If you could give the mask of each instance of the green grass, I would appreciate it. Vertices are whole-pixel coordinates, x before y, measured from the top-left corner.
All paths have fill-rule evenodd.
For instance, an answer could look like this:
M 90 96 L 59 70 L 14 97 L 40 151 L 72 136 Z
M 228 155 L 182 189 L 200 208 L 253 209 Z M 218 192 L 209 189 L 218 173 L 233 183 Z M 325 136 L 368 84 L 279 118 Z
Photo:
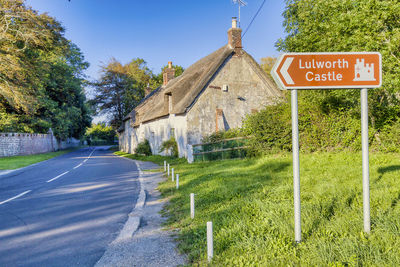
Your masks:
M 371 218 L 372 232 L 368 235 L 363 233 L 362 178 L 361 153 L 340 152 L 342 153 L 320 153 L 300 155 L 301 177 L 302 231 L 303 242 L 297 245 L 294 241 L 293 190 L 292 161 L 290 154 L 273 155 L 255 159 L 233 160 L 189 164 L 181 162 L 171 163 L 176 173 L 180 173 L 180 187 L 177 191 L 173 182 L 167 180 L 159 186 L 164 196 L 171 200 L 165 211 L 168 215 L 167 228 L 179 229 L 178 239 L 180 251 L 187 254 L 190 262 L 195 265 L 207 265 L 206 254 L 206 221 L 213 221 L 214 231 L 214 258 L 211 265 L 220 266 L 400 266 L 400 160 L 398 154 L 370 154 Z M 195 193 L 196 215 L 194 220 L 190 220 L 189 207 L 189 193 Z M 156 158 L 158 162 L 165 160 Z
M 45 153 L 32 155 L 20 156 L 4 157 L 0 158 L 0 170 L 11 170 L 21 168 L 36 163 L 56 157 L 72 151 L 76 149 L 76 148 L 72 149 L 71 149 L 54 152 Z
M 187 160 L 183 158 L 178 158 L 162 156 L 157 155 L 147 156 L 140 155 L 134 154 L 130 154 L 120 151 L 114 152 L 116 155 L 136 160 L 143 161 L 150 161 L 155 163 L 163 167 L 164 161 L 166 161 L 170 164 L 183 164 L 187 162 Z

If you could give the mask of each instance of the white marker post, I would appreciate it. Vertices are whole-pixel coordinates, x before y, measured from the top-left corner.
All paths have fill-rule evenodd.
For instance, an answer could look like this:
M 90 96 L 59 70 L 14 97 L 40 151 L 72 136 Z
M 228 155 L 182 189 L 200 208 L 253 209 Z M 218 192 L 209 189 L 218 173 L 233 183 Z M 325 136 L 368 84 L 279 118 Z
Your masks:
M 190 196 L 190 213 L 191 219 L 194 219 L 195 213 L 195 206 L 194 197 L 194 193 L 191 193 Z
M 164 173 L 166 170 L 166 161 L 164 161 Z
M 213 257 L 213 231 L 212 222 L 210 221 L 208 222 L 207 223 L 207 258 L 210 263 Z
M 174 181 L 174 168 L 172 168 L 172 181 Z
M 169 178 L 170 172 L 170 166 L 168 163 L 167 167 L 167 171 L 168 169 L 167 174 Z
M 179 189 L 179 174 L 176 174 L 176 189 Z

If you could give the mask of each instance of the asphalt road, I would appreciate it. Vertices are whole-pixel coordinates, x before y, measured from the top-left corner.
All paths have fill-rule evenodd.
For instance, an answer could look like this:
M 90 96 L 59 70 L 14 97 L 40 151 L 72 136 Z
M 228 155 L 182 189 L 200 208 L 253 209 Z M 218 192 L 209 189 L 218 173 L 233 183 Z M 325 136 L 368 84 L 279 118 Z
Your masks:
M 90 148 L 85 148 L 0 177 L 0 266 L 93 266 L 102 256 L 107 246 L 117 237 L 136 201 L 139 191 L 138 170 L 133 162 L 116 156 L 106 150 Z

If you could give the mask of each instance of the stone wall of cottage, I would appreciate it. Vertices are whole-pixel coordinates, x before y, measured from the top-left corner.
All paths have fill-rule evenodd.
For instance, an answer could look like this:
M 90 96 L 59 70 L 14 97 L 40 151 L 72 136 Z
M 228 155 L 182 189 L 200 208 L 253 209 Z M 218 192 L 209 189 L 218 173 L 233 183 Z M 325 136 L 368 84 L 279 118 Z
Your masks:
M 43 153 L 79 146 L 80 141 L 73 138 L 71 138 L 65 141 L 59 141 L 51 134 L 40 134 L 18 133 L 0 133 L 0 157 L 14 156 L 19 155 L 27 155 L 34 154 Z
M 269 91 L 271 91 L 255 71 L 255 69 L 242 57 L 233 56 L 226 61 L 187 113 L 188 144 L 194 144 L 201 143 L 201 138 L 222 129 L 224 131 L 229 129 L 241 127 L 242 122 L 246 115 L 258 111 L 267 105 L 274 104 L 276 100 Z
M 162 118 L 152 121 L 143 123 L 135 128 L 131 127 L 125 128 L 124 133 L 120 135 L 120 149 L 125 152 L 133 154 L 138 144 L 142 142 L 146 139 L 148 140 L 153 154 L 158 155 L 166 155 L 165 151 L 160 153 L 160 149 L 163 142 L 169 139 L 173 136 L 176 140 L 178 145 L 179 155 L 181 157 L 186 157 L 187 151 L 186 146 L 187 148 L 187 127 L 186 116 L 176 115 L 172 114 L 167 117 Z

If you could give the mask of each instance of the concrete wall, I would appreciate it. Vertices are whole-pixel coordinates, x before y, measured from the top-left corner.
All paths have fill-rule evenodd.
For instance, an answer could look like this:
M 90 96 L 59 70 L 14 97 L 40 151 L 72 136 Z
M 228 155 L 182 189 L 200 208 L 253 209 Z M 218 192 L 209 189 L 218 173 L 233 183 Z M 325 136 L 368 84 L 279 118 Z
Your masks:
M 246 115 L 260 110 L 268 104 L 272 104 L 275 98 L 269 94 L 265 84 L 254 70 L 252 66 L 248 64 L 244 57 L 234 57 L 227 60 L 214 77 L 187 114 L 188 143 L 193 144 L 200 143 L 203 137 L 220 130 L 226 131 L 232 128 L 238 128 L 242 126 L 242 122 Z M 223 92 L 224 86 L 227 86 L 228 90 Z
M 80 142 L 73 138 L 71 138 L 65 141 L 58 141 L 53 135 L 49 134 L 39 134 L 17 133 L 0 133 L 0 157 L 22 155 L 27 155 L 34 154 L 43 153 L 79 146 Z

